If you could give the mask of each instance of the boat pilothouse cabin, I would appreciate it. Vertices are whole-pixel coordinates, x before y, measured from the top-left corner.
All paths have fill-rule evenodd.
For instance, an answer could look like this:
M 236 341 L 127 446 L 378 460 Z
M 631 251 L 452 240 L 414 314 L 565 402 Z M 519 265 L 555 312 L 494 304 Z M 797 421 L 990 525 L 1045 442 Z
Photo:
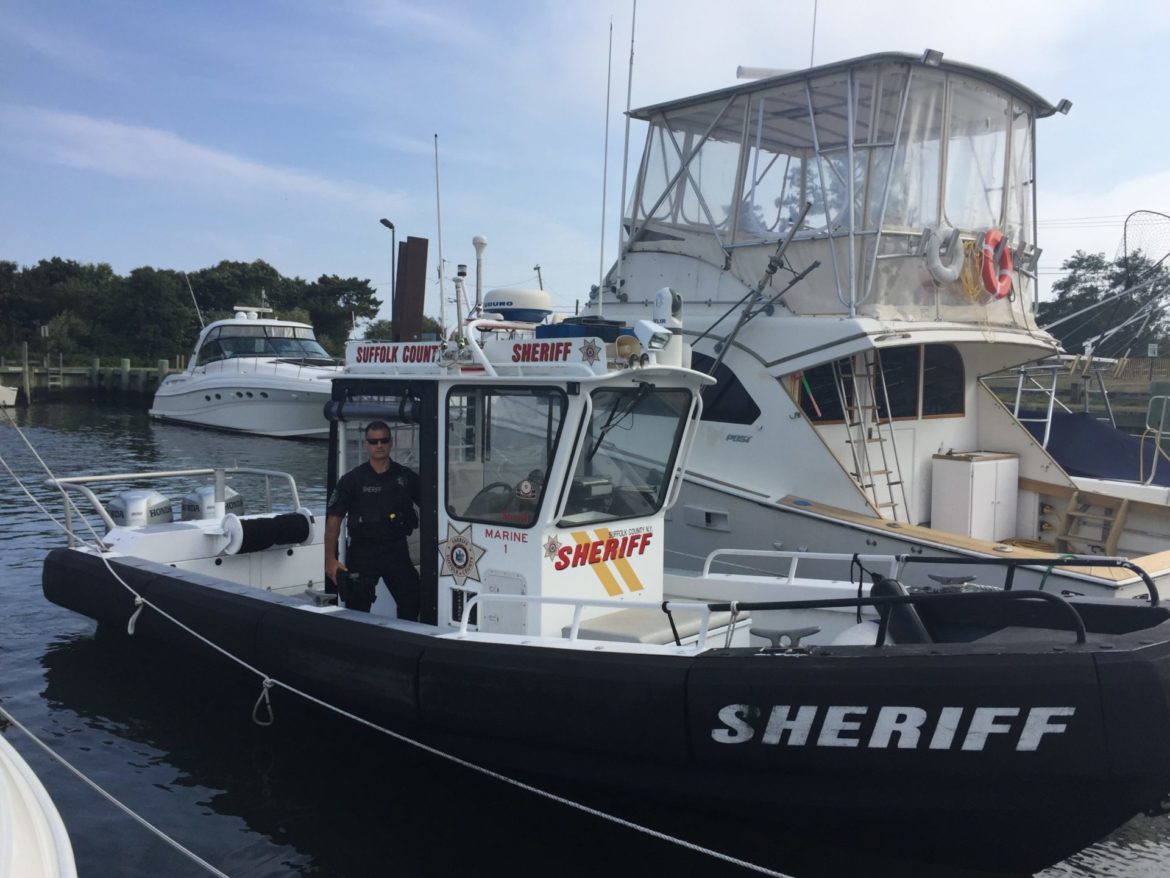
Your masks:
M 1169 544 L 1170 516 L 1165 509 L 1079 489 L 981 381 L 982 376 L 1054 353 L 1057 342 L 1036 326 L 1035 123 L 1071 106 L 1065 100 L 1055 106 L 1011 79 L 928 52 L 921 57 L 887 52 L 804 70 L 636 110 L 648 129 L 636 184 L 625 213 L 622 253 L 586 312 L 629 319 L 645 311 L 656 290 L 668 285 L 685 306 L 685 339 L 694 349 L 694 367 L 720 380 L 710 391 L 668 546 L 669 562 L 692 565 L 718 545 L 844 551 L 859 541 L 884 551 L 1010 552 L 1021 545 L 1031 550 L 1129 555 L 1158 573 L 1170 572 Z M 989 462 L 996 475 L 967 482 L 997 487 L 985 496 L 952 489 L 947 473 Z M 1118 594 L 1116 581 L 1093 582 L 1078 574 L 1069 589 Z
M 676 367 L 682 347 L 643 355 L 633 334 L 615 335 L 616 326 L 602 326 L 610 341 L 581 324 L 539 327 L 495 321 L 471 323 L 468 335 L 484 333 L 483 342 L 456 348 L 437 342 L 400 343 L 349 342 L 345 374 L 334 382 L 333 399 L 328 408 L 337 463 L 333 478 L 365 459 L 360 445 L 365 424 L 380 419 L 391 425 L 396 457 L 417 470 L 423 485 L 437 485 L 436 493 L 424 491 L 419 530 L 420 546 L 437 546 L 439 551 L 420 553 L 424 622 L 509 635 L 558 636 L 573 620 L 573 599 L 662 601 L 662 516 L 681 461 L 685 436 L 693 427 L 700 404 L 696 390 L 705 377 Z M 638 365 L 624 370 L 616 383 L 611 369 L 617 349 L 628 344 Z M 464 620 L 466 600 L 478 595 L 482 605 Z M 496 600 L 497 595 L 531 596 L 532 602 Z M 674 361 L 668 369 L 656 365 L 660 355 Z

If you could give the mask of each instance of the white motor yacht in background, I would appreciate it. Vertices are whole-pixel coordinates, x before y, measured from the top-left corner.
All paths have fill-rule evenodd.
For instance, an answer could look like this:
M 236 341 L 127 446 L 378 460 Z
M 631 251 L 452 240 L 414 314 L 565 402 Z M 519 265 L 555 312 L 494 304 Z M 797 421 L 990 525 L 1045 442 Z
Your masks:
M 626 209 L 623 251 L 584 314 L 628 322 L 653 315 L 691 343 L 694 368 L 714 373 L 681 497 L 668 526 L 668 561 L 693 567 L 716 548 L 940 553 L 979 557 L 1046 551 L 1127 555 L 1156 577 L 1170 577 L 1170 508 L 1079 486 L 979 378 L 1059 351 L 1057 343 L 1036 321 L 1035 122 L 1071 107 L 1050 102 L 1005 76 L 927 53 L 883 53 L 785 74 L 633 111 L 649 128 L 635 188 Z M 1146 592 L 1140 581 L 1107 571 L 1063 572 L 1038 569 L 1029 580 L 1074 593 L 1127 596 Z
M 156 392 L 150 412 L 152 417 L 198 426 L 278 437 L 327 439 L 329 427 L 322 410 L 330 398 L 331 380 L 341 368 L 317 341 L 311 325 L 261 316 L 272 309 L 235 305 L 235 317 L 213 322 L 202 331 L 186 371 L 166 377 Z

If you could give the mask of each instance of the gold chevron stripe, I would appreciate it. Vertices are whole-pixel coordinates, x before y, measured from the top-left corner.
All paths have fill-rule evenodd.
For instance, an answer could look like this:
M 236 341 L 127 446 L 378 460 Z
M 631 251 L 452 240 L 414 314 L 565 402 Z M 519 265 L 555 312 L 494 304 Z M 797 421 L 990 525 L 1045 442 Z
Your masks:
M 642 590 L 643 586 L 627 558 L 619 558 L 612 561 L 621 576 L 630 592 L 634 592 Z M 604 541 L 610 539 L 611 535 L 609 529 L 599 529 L 597 532 L 599 539 Z
M 622 589 L 606 564 L 599 563 L 588 565 L 599 579 L 609 596 L 616 596 L 622 593 Z M 573 533 L 574 540 L 579 544 L 590 543 L 594 542 L 587 531 Z

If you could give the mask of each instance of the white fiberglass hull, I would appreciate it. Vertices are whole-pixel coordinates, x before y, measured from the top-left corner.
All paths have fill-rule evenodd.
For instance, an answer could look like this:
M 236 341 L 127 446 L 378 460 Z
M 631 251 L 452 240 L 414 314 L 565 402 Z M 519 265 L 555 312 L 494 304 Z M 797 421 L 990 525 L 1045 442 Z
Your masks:
M 794 497 L 770 498 L 746 488 L 735 488 L 688 476 L 666 523 L 666 567 L 684 570 L 700 569 L 708 553 L 725 548 L 808 552 L 865 553 L 938 557 L 1011 558 L 1013 552 L 1029 557 L 1059 557 L 1051 554 L 966 538 L 931 529 L 868 517 Z M 1067 594 L 1095 597 L 1140 598 L 1149 592 L 1139 577 L 1102 575 L 1102 569 L 1049 569 L 1039 566 L 1016 570 L 1014 588 L 1043 588 Z M 1144 567 L 1164 595 L 1170 594 L 1170 571 L 1162 564 Z M 908 568 L 902 579 L 907 585 L 932 586 L 924 568 Z M 763 561 L 749 571 L 747 560 L 736 558 L 734 572 L 775 572 Z M 803 567 L 811 577 L 824 575 L 815 561 Z M 979 567 L 955 572 L 979 574 Z
M 172 376 L 157 390 L 150 412 L 151 417 L 197 426 L 276 437 L 295 438 L 328 438 L 328 424 L 322 410 L 331 397 L 331 371 L 314 370 L 311 376 L 291 378 L 234 371 L 217 374 L 188 374 Z
M 63 821 L 47 791 L 22 756 L 0 735 L 0 875 L 29 878 L 76 878 L 76 868 L 72 847 Z

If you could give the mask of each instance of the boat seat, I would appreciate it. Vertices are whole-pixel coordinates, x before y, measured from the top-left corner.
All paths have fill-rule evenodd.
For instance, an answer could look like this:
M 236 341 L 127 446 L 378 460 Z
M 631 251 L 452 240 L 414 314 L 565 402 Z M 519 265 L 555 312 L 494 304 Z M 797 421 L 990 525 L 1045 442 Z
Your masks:
M 888 633 L 897 644 L 926 643 L 935 642 L 924 624 L 916 608 L 911 604 L 886 604 L 875 606 L 879 616 L 886 622 Z M 879 576 L 870 591 L 870 597 L 895 596 L 905 596 L 908 592 L 898 581 Z
M 615 611 L 582 621 L 578 630 L 578 639 L 663 645 L 674 643 L 675 638 L 669 619 L 660 609 L 631 609 Z M 700 630 L 702 614 L 699 610 L 674 610 L 672 614 L 680 640 L 697 637 Z M 731 621 L 731 612 L 711 612 L 708 628 L 708 636 L 718 630 L 724 631 Z M 742 613 L 736 623 L 737 628 L 750 621 L 750 616 Z M 563 626 L 562 635 L 568 639 L 572 626 Z

